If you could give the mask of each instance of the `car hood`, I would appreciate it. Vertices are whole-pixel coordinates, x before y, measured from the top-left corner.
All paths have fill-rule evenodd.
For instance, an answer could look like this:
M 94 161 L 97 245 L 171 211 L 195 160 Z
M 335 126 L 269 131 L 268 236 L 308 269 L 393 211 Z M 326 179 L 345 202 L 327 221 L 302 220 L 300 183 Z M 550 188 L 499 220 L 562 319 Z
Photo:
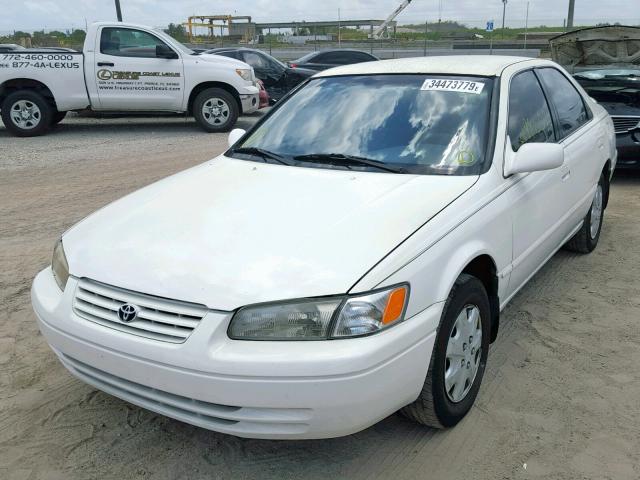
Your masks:
M 584 67 L 607 66 L 640 65 L 640 27 L 624 26 L 605 26 L 601 27 L 586 28 L 566 33 L 555 37 L 549 41 L 553 60 L 560 64 L 572 72 Z
M 284 299 L 345 293 L 372 267 L 400 243 L 474 184 L 478 176 L 424 176 L 282 166 L 220 157 L 163 180 L 118 200 L 83 220 L 64 235 L 63 240 L 71 274 L 139 292 L 206 305 L 210 308 L 230 311 L 247 304 Z

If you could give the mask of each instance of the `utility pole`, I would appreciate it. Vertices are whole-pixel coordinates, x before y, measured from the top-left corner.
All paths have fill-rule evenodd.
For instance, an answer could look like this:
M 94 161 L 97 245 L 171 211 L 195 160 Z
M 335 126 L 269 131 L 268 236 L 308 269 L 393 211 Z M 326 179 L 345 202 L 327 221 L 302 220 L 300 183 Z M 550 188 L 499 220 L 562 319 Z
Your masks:
M 506 10 L 507 0 L 502 0 L 503 4 L 503 8 L 502 25 L 502 29 L 501 36 L 503 40 L 504 38 L 505 22 L 505 18 Z
M 122 22 L 122 16 L 120 4 L 120 0 L 115 0 L 115 5 L 116 9 L 117 19 L 118 22 Z
M 524 42 L 524 49 L 528 48 L 527 47 L 527 40 L 528 26 L 529 6 L 529 1 L 527 1 L 526 14 L 525 23 Z
M 429 20 L 425 21 L 425 32 L 424 51 L 424 55 L 426 58 L 427 52 L 427 41 L 428 25 L 428 21 Z
M 574 14 L 575 0 L 569 0 L 568 14 L 567 23 L 567 30 L 571 29 L 573 28 L 574 20 Z
M 341 15 L 340 8 L 338 8 L 338 43 L 339 49 L 341 46 Z

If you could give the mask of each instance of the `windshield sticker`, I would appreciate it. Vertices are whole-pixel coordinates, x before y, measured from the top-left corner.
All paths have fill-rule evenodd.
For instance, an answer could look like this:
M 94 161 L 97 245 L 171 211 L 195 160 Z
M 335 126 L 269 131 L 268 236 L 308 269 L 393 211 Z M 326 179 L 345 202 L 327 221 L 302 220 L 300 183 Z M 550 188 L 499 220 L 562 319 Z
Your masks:
M 427 78 L 420 89 L 424 91 L 441 91 L 458 92 L 475 94 L 479 94 L 483 91 L 484 83 L 457 79 L 431 79 Z

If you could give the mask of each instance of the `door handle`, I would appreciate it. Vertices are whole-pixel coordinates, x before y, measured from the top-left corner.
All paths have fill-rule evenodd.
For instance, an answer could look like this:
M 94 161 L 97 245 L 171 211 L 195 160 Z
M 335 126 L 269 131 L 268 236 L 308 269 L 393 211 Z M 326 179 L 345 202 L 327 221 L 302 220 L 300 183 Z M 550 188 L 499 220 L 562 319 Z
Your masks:
M 99 62 L 98 61 L 97 66 L 105 66 L 114 67 L 114 63 L 110 62 Z
M 562 181 L 565 181 L 570 177 L 571 173 L 569 169 L 567 168 L 565 169 L 563 169 L 562 176 Z

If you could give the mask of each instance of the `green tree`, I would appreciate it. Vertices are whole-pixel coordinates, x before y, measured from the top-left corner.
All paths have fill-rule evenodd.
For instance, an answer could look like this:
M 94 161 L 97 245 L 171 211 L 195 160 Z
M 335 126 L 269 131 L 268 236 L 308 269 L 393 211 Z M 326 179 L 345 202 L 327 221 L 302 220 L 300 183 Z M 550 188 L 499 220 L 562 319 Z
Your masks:
M 180 24 L 176 24 L 170 23 L 165 31 L 169 35 L 175 39 L 181 42 L 187 41 L 187 32 L 184 26 Z

